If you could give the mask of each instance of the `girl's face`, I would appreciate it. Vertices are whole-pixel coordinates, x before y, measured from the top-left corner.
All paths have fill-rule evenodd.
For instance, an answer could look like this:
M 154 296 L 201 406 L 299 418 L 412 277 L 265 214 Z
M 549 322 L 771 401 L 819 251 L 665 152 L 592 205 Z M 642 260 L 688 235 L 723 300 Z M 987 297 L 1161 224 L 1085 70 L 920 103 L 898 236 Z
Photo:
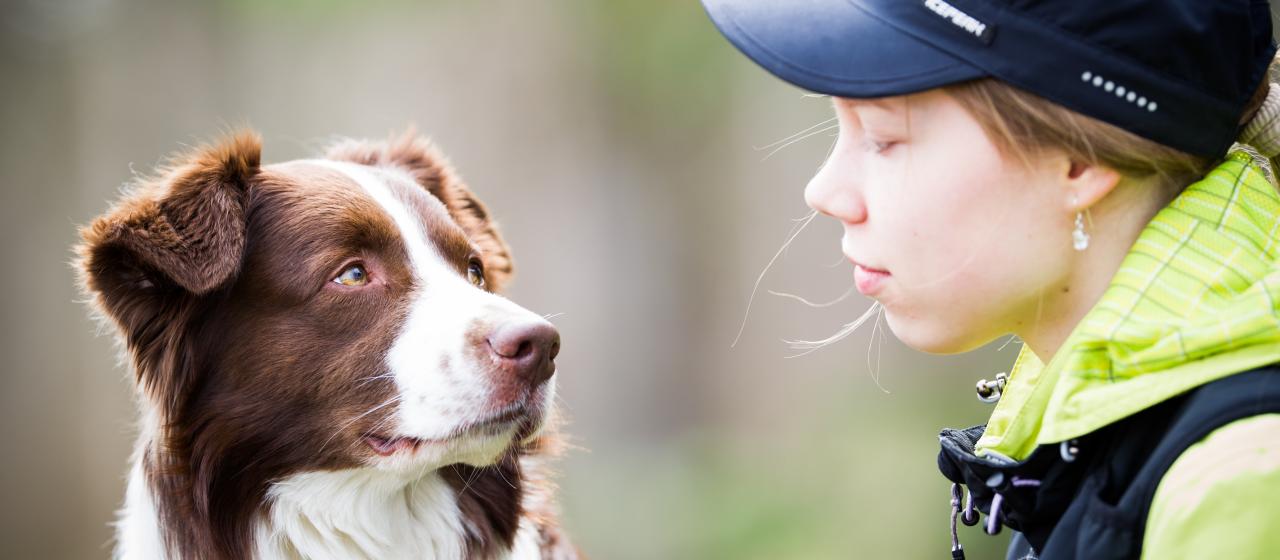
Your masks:
M 1073 261 L 1071 195 L 1061 178 L 1071 174 L 1069 159 L 1045 154 L 1026 162 L 1003 155 L 974 118 L 944 91 L 934 90 L 920 94 L 875 100 L 834 100 L 840 132 L 831 156 L 805 189 L 806 202 L 814 209 L 843 223 L 842 251 L 855 265 L 854 280 L 859 291 L 883 304 L 890 329 L 905 343 L 925 352 L 946 353 L 968 351 L 1006 333 L 1033 330 L 1041 314 L 1049 314 L 1054 296 L 1068 291 L 1069 264 Z

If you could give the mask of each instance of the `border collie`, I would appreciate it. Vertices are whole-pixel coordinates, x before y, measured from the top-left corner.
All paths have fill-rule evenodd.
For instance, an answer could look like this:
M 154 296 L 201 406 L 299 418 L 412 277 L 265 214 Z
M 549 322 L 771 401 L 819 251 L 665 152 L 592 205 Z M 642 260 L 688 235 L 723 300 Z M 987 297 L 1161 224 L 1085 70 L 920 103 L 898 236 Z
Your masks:
M 77 263 L 83 287 L 102 319 L 115 326 L 134 374 L 142 421 L 117 532 L 117 559 L 359 558 L 577 558 L 577 553 L 559 529 L 544 462 L 557 448 L 552 414 L 559 335 L 550 322 L 496 294 L 513 270 L 509 251 L 484 207 L 429 142 L 410 133 L 383 143 L 345 141 L 321 158 L 260 165 L 261 139 L 249 131 L 176 157 L 154 177 L 138 181 L 111 210 L 82 229 Z

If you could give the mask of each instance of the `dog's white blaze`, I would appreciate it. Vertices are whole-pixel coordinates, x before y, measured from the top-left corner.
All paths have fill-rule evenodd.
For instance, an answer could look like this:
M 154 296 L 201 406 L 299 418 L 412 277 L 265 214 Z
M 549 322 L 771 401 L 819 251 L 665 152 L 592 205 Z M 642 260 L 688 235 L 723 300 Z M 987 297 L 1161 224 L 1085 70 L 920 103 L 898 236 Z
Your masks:
M 390 215 L 398 227 L 408 250 L 411 261 L 417 272 L 434 275 L 438 268 L 448 271 L 443 260 L 427 241 L 427 235 L 421 224 L 383 181 L 369 167 L 352 163 L 326 160 L 307 160 L 307 162 L 339 171 L 353 180 Z M 427 276 L 420 276 L 419 280 L 427 280 Z M 430 201 L 440 204 L 436 199 Z M 424 266 L 429 269 L 423 271 Z
M 504 298 L 475 287 L 454 270 L 428 241 L 428 234 L 423 224 L 394 193 L 386 180 L 403 181 L 419 189 L 408 175 L 393 169 L 374 169 L 351 163 L 316 160 L 310 162 L 342 172 L 354 181 L 392 217 L 408 250 L 411 267 L 421 287 L 412 297 L 408 315 L 387 356 L 387 364 L 399 390 L 400 402 L 397 408 L 399 434 L 428 439 L 441 439 L 449 436 L 458 428 L 488 411 L 491 390 L 482 365 L 476 364 L 469 353 L 467 332 L 479 321 L 489 324 L 515 317 L 536 321 L 542 318 Z M 482 440 L 460 442 L 435 459 L 441 465 L 459 461 L 480 465 L 491 463 L 510 443 L 511 432 Z M 442 213 L 448 212 L 436 198 L 428 197 L 426 203 L 437 205 Z M 434 450 L 427 449 L 419 459 L 429 459 Z

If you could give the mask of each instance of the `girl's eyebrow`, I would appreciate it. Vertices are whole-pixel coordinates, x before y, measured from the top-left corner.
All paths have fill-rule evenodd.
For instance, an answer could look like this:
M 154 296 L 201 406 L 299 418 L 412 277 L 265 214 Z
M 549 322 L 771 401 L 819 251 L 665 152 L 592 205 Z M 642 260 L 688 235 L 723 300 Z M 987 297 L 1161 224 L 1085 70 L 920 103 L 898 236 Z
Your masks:
M 860 100 L 860 103 L 868 107 L 891 113 L 900 113 L 907 106 L 903 99 L 899 97 L 894 98 L 881 98 Z
M 859 115 L 859 120 L 864 128 L 871 128 L 882 131 L 899 131 L 908 126 L 909 117 L 907 111 L 907 103 L 893 102 L 879 101 L 865 104 L 860 107 L 855 106 L 852 110 Z
M 844 100 L 844 109 L 857 116 L 858 120 L 862 122 L 864 127 L 873 123 L 878 127 L 897 127 L 900 121 L 906 121 L 908 104 L 901 96 L 891 98 L 857 99 Z

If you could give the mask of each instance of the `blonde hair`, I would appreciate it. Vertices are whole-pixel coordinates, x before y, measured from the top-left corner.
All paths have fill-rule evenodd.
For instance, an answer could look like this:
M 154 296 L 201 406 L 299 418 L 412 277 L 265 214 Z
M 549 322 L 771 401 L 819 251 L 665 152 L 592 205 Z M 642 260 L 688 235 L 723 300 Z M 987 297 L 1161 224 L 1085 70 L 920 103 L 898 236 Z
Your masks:
M 1156 177 L 1166 194 L 1174 195 L 1187 185 L 1205 175 L 1218 162 L 1206 157 L 1193 155 L 1142 137 L 1118 127 L 1078 113 L 1031 93 L 992 78 L 985 78 L 951 85 L 943 88 L 976 119 L 1001 151 L 1028 164 L 1034 155 L 1049 149 L 1057 149 L 1082 162 L 1110 167 L 1128 178 L 1138 179 Z M 1279 127 L 1280 121 L 1270 108 L 1259 115 L 1270 90 L 1269 80 L 1264 80 L 1252 96 L 1238 122 L 1243 127 L 1257 116 L 1268 121 L 1252 124 L 1246 136 L 1261 137 L 1272 131 L 1252 129 Z M 1280 161 L 1273 153 L 1260 154 L 1250 146 L 1245 146 L 1275 183 L 1274 171 Z M 1270 77 L 1279 65 L 1277 57 L 1265 75 Z M 1274 151 L 1270 145 L 1266 152 Z
M 1005 154 L 1029 164 L 1032 157 L 1050 149 L 1061 150 L 1074 159 L 1090 164 L 1107 166 L 1130 178 L 1143 179 L 1158 177 L 1159 183 L 1171 194 L 1206 174 L 1216 162 L 1147 139 L 1108 123 L 1083 115 L 1043 98 L 992 78 L 984 78 L 948 86 L 944 89 L 976 119 L 993 142 Z

